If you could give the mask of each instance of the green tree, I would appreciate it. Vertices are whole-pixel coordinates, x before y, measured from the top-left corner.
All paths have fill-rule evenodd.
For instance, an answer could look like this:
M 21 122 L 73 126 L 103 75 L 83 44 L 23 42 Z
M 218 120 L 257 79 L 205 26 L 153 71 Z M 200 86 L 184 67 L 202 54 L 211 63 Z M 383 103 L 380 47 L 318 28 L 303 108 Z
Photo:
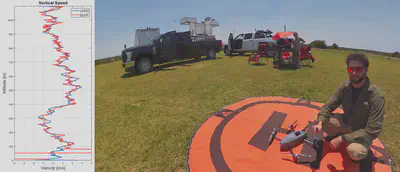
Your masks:
M 335 43 L 333 43 L 332 48 L 337 49 L 340 47 Z
M 317 48 L 326 49 L 327 47 L 327 46 L 324 40 L 316 40 L 312 42 L 311 41 L 311 45 L 313 48 Z
M 400 58 L 400 53 L 396 51 L 397 52 L 392 53 L 392 57 L 396 57 Z

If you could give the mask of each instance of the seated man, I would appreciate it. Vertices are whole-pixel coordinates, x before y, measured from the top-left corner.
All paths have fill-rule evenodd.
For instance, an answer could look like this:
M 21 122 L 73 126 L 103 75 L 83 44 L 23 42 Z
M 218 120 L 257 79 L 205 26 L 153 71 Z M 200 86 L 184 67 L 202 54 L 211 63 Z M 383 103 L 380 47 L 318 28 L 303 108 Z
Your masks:
M 282 48 L 286 47 L 284 48 L 290 48 L 291 43 L 289 39 L 285 38 L 281 38 L 277 40 L 277 45 L 281 46 Z
M 368 163 L 372 160 L 368 160 L 367 155 L 373 156 L 368 153 L 373 140 L 376 139 L 382 130 L 383 125 L 385 100 L 379 89 L 376 85 L 372 84 L 367 76 L 369 62 L 364 54 L 354 53 L 348 56 L 346 60 L 349 80 L 341 84 L 323 107 L 317 117 L 318 123 L 314 126 L 314 130 L 318 131 L 322 129 L 327 135 L 324 139 L 330 142 L 330 148 L 335 149 L 345 142 L 346 146 L 346 150 L 350 158 L 355 162 L 359 162 L 368 168 L 372 168 L 372 164 Z M 332 112 L 342 104 L 344 113 L 343 115 L 332 116 Z M 367 159 L 367 161 L 362 160 Z

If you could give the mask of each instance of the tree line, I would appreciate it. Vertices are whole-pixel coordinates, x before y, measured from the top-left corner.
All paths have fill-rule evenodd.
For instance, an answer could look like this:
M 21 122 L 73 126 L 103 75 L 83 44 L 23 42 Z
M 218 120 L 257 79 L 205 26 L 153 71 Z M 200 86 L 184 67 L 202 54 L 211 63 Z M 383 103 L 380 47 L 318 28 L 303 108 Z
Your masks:
M 397 51 L 392 53 L 387 53 L 370 50 L 356 49 L 352 48 L 340 47 L 335 43 L 334 43 L 330 46 L 328 46 L 324 40 L 314 40 L 309 44 L 307 45 L 314 48 L 325 49 L 339 49 L 355 51 L 363 51 L 363 52 L 375 54 L 380 55 L 389 56 L 393 57 L 400 58 L 400 52 Z

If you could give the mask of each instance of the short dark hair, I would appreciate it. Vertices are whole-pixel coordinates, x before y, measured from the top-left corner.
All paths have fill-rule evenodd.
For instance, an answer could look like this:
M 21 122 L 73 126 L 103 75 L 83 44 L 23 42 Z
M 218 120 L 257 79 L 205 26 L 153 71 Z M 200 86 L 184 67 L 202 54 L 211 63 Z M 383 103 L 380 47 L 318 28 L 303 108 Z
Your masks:
M 349 65 L 349 62 L 352 60 L 357 60 L 361 61 L 364 65 L 364 67 L 369 67 L 369 61 L 365 54 L 363 53 L 352 53 L 348 55 L 346 59 L 346 64 Z

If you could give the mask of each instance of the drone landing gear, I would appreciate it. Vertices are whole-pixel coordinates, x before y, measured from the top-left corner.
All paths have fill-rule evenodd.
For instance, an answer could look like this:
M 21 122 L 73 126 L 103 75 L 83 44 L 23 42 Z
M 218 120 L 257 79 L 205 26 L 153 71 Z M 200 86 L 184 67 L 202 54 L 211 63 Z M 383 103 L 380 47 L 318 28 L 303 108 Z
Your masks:
M 318 140 L 314 139 L 314 148 L 316 152 L 316 159 L 309 164 L 311 168 L 318 169 L 320 168 L 320 163 L 322 159 L 323 147 L 323 140 Z
M 307 157 L 311 158 L 311 155 L 301 154 L 295 154 L 291 148 L 289 149 L 289 153 L 286 153 L 286 152 L 282 154 L 291 154 L 294 162 L 297 163 L 308 163 L 306 162 L 301 162 L 299 161 L 300 157 Z
M 372 172 L 372 169 L 373 153 L 371 149 L 370 148 L 367 156 L 367 157 L 360 161 L 359 166 L 359 168 L 360 172 Z
M 323 139 L 322 135 L 323 135 L 322 131 L 317 132 L 315 133 L 312 128 L 313 122 L 309 122 L 308 127 L 309 125 L 308 132 L 310 135 L 310 137 L 313 137 L 313 141 L 312 144 L 309 140 L 305 139 L 305 140 L 312 148 L 315 153 L 315 160 L 311 161 L 309 164 L 310 167 L 314 169 L 319 169 L 320 167 L 320 163 L 322 159 L 323 155 Z M 305 151 L 304 149 L 303 151 Z

